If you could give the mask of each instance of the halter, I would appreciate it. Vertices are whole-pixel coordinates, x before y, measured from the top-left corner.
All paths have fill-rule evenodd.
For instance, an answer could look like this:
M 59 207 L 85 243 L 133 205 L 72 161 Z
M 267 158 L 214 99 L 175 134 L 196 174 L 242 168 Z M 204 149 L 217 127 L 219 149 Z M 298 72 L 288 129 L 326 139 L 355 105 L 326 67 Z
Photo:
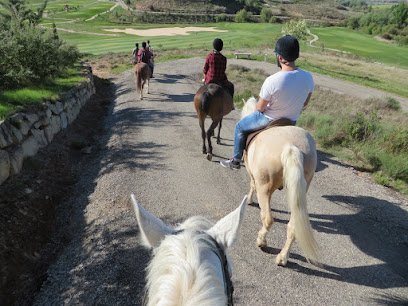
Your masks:
M 227 306 L 233 306 L 233 296 L 234 288 L 232 283 L 231 276 L 228 269 L 228 263 L 226 255 L 223 249 L 215 239 L 211 236 L 206 233 L 199 231 L 199 233 L 206 235 L 210 241 L 206 239 L 201 238 L 200 240 L 210 247 L 211 251 L 218 257 L 222 265 L 223 278 L 225 286 L 224 287 L 224 292 L 227 297 Z M 146 287 L 142 302 L 142 306 L 146 306 L 148 302 L 147 292 L 148 292 Z M 185 230 L 178 230 L 171 235 L 177 235 L 183 232 Z

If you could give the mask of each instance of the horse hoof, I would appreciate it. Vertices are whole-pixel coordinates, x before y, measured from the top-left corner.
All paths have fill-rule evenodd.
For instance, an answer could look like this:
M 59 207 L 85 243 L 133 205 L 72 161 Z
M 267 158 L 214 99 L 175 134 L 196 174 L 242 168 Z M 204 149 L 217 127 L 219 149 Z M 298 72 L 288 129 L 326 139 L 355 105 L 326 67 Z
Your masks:
M 286 266 L 287 262 L 287 260 L 283 255 L 279 254 L 278 254 L 275 260 L 275 263 L 279 266 Z
M 208 161 L 211 161 L 212 159 L 212 154 L 209 153 L 208 152 L 206 157 Z
M 221 141 L 219 140 L 216 141 L 217 144 L 221 144 Z
M 257 246 L 260 248 L 265 248 L 267 246 L 266 239 L 263 239 L 257 238 Z

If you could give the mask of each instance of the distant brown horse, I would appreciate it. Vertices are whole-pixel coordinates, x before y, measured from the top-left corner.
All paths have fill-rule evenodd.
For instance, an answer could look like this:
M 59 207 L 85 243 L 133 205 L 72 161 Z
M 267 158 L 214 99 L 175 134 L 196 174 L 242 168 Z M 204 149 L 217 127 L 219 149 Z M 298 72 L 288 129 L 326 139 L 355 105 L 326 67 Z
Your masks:
M 140 62 L 135 65 L 135 74 L 137 91 L 139 91 L 141 101 L 143 98 L 143 91 L 145 83 L 147 82 L 147 95 L 149 92 L 149 82 L 151 75 L 151 70 L 147 63 Z
M 219 123 L 217 139 L 217 144 L 220 144 L 220 132 L 222 125 L 223 116 L 229 114 L 234 108 L 232 96 L 227 91 L 217 84 L 210 83 L 199 88 L 194 98 L 194 103 L 198 118 L 203 142 L 202 152 L 207 155 L 208 160 L 212 160 L 212 149 L 211 138 L 214 134 L 214 130 Z M 204 122 L 207 116 L 211 116 L 212 123 L 206 133 L 205 131 Z M 208 150 L 205 141 L 206 137 L 208 144 Z

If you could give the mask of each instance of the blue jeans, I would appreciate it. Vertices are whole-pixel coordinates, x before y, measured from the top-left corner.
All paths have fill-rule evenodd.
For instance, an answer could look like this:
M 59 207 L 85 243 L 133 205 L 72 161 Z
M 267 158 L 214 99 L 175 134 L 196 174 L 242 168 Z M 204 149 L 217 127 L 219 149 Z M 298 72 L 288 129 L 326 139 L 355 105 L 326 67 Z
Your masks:
M 233 158 L 237 160 L 241 160 L 242 158 L 243 152 L 245 148 L 246 142 L 247 137 L 250 133 L 263 128 L 267 126 L 272 120 L 259 111 L 256 111 L 238 121 L 235 127 L 234 146 L 234 153 Z

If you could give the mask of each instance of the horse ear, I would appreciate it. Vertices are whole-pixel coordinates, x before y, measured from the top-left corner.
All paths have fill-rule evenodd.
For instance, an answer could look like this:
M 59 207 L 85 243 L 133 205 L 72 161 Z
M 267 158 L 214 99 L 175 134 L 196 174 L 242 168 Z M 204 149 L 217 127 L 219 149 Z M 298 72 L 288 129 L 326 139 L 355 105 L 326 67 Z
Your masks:
M 239 207 L 220 220 L 210 229 L 206 232 L 210 235 L 220 244 L 226 249 L 230 247 L 234 242 L 238 234 L 238 231 L 243 220 L 244 212 L 245 212 L 247 196 L 245 196 L 241 203 Z
M 144 245 L 149 248 L 153 248 L 158 247 L 161 241 L 166 235 L 174 233 L 174 229 L 171 227 L 165 224 L 158 218 L 149 212 L 140 205 L 135 198 L 134 194 L 131 194 L 131 198 L 136 216 L 138 222 L 143 244 Z

